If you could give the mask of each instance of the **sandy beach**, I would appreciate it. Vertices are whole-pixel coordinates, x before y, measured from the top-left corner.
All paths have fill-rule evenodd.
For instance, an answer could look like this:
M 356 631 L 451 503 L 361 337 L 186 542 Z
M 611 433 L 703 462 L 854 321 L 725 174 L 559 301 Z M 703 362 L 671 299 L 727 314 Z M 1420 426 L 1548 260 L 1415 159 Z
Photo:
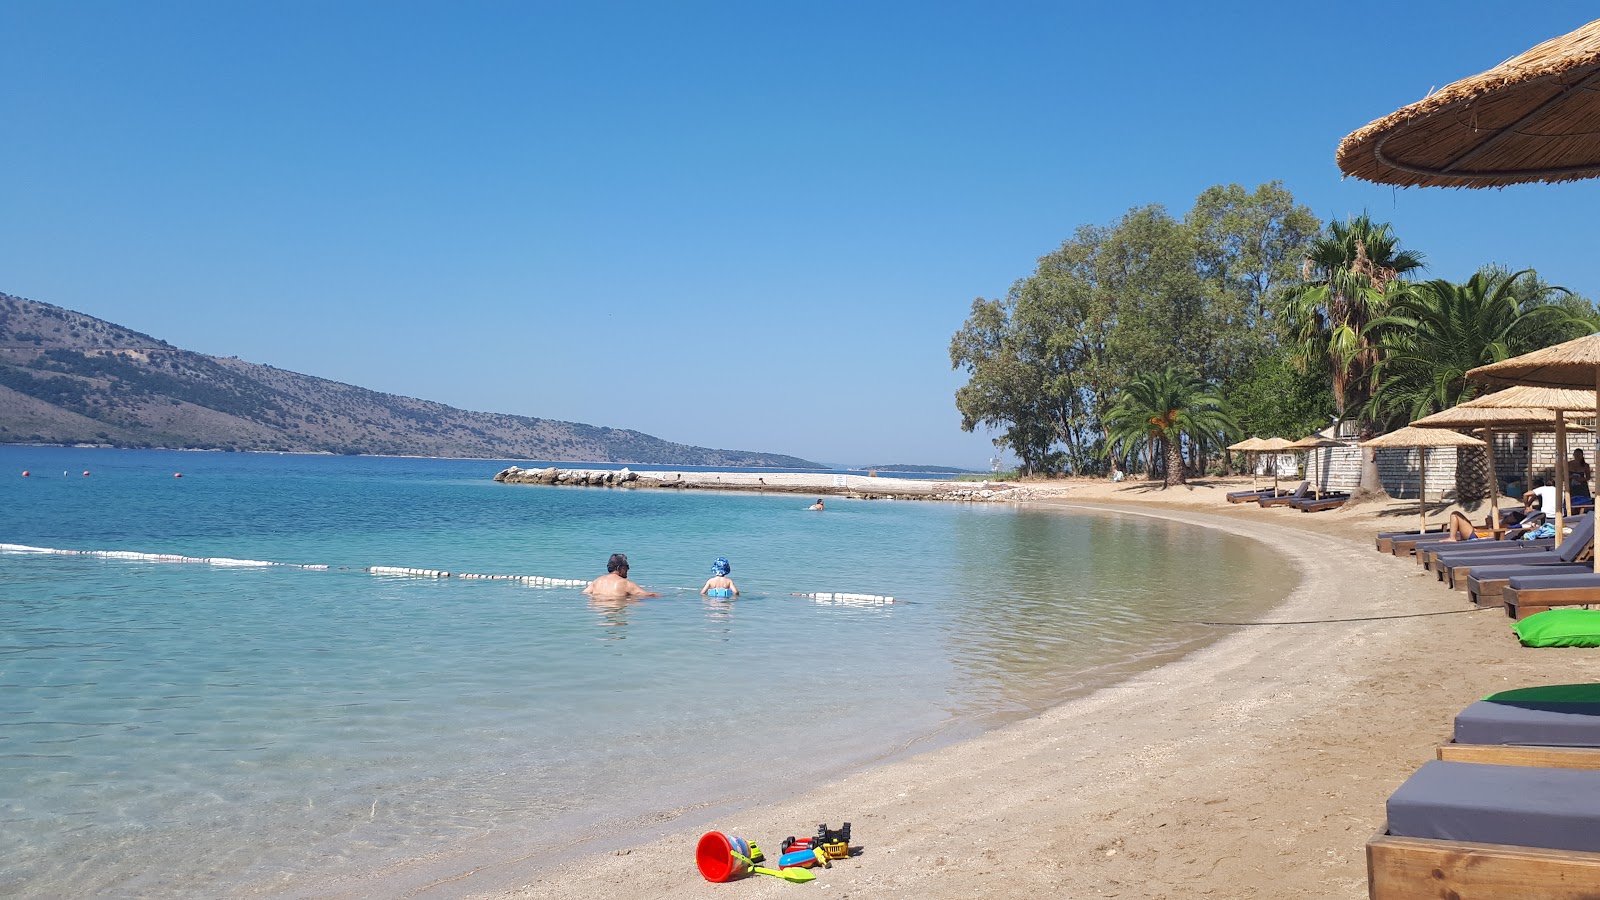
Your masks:
M 780 802 L 723 810 L 686 809 L 640 823 L 629 837 L 597 834 L 565 848 L 531 848 L 521 857 L 469 868 L 452 859 L 414 860 L 352 883 L 326 885 L 328 897 L 398 896 L 496 898 L 719 898 L 789 896 L 808 891 L 841 898 L 1256 897 L 1365 898 L 1364 843 L 1382 826 L 1384 799 L 1449 736 L 1453 714 L 1486 693 L 1518 686 L 1600 679 L 1600 656 L 1584 651 L 1521 648 L 1500 610 L 1479 612 L 1409 560 L 1375 553 L 1371 534 L 1416 523 L 1415 501 L 1389 501 L 1321 514 L 1225 504 L 1222 493 L 1250 483 L 1236 479 L 1162 491 L 1144 483 L 1062 482 L 1033 490 L 1038 502 L 1195 523 L 1266 542 L 1281 554 L 1283 568 L 1260 576 L 1293 585 L 1285 601 L 1260 621 L 1282 623 L 1223 627 L 1226 636 L 1207 648 L 1036 716 L 967 741 L 861 771 Z M 773 850 L 782 837 L 849 820 L 860 852 L 801 887 L 757 875 L 726 885 L 704 882 L 693 865 L 694 842 L 709 827 L 745 837 Z

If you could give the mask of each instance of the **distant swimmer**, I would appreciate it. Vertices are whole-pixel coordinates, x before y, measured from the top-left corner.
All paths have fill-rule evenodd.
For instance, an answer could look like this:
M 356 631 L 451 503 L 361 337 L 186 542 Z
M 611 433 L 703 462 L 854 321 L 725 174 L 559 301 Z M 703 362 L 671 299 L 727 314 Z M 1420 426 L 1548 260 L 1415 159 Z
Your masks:
M 607 563 L 607 574 L 596 579 L 585 588 L 583 593 L 599 600 L 623 600 L 650 597 L 660 597 L 658 593 L 650 592 L 628 579 L 629 564 L 626 555 L 619 553 L 613 553 Z
M 714 598 L 730 598 L 738 595 L 739 591 L 736 585 L 728 576 L 731 571 L 731 565 L 725 557 L 719 557 L 712 563 L 711 570 L 712 576 L 705 584 L 700 594 Z
M 819 498 L 814 504 L 806 509 L 810 510 L 820 511 L 825 509 L 823 499 Z

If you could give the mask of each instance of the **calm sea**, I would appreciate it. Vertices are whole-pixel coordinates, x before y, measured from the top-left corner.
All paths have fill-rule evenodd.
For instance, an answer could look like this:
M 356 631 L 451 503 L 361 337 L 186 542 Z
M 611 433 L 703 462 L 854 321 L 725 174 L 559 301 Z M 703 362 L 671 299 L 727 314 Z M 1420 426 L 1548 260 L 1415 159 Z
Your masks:
M 317 883 L 407 857 L 567 846 L 585 835 L 624 832 L 663 810 L 717 810 L 960 737 L 1039 710 L 1217 636 L 1185 621 L 1252 614 L 1291 586 L 1258 575 L 1281 570 L 1265 547 L 1213 532 L 1139 517 L 940 503 L 831 500 L 822 514 L 803 510 L 811 497 L 499 485 L 490 479 L 506 462 L 0 447 L 0 543 L 326 565 L 326 571 L 0 552 L 0 896 L 210 897 L 250 892 L 315 896 Z M 593 578 L 616 550 L 630 555 L 634 579 L 666 596 L 632 605 L 593 605 L 576 589 L 500 581 L 372 576 L 367 566 L 402 566 L 474 573 Z M 743 597 L 708 602 L 697 594 L 714 557 L 728 556 Z M 795 595 L 822 591 L 894 596 L 894 605 L 840 605 Z

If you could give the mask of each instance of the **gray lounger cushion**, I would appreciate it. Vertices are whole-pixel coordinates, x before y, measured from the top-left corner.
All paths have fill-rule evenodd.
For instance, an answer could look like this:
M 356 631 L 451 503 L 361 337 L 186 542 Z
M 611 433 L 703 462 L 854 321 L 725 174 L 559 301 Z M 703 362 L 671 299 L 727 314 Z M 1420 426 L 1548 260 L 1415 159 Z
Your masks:
M 1600 853 L 1600 771 L 1508 766 L 1434 761 L 1427 762 L 1390 796 L 1387 806 L 1389 833 L 1399 836 L 1510 845 Z
M 1455 718 L 1454 739 L 1457 744 L 1573 747 L 1600 747 L 1600 702 L 1499 701 L 1486 699 L 1470 704 Z
M 1557 575 L 1580 575 L 1593 572 L 1592 566 L 1584 563 L 1562 563 L 1555 559 L 1545 565 L 1542 560 L 1534 559 L 1527 562 L 1515 564 L 1471 565 L 1470 574 L 1480 581 L 1491 579 L 1506 579 L 1523 576 L 1545 577 Z
M 1593 574 L 1591 570 L 1591 574 L 1530 574 L 1510 578 L 1509 586 L 1518 590 L 1536 590 L 1542 588 L 1579 588 L 1592 587 L 1600 590 L 1600 575 Z

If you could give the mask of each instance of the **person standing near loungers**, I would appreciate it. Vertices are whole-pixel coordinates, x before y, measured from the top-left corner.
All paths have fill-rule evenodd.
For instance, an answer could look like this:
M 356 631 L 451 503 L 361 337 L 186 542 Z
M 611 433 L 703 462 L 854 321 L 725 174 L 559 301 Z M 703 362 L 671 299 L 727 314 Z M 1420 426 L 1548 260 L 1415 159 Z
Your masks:
M 1592 472 L 1590 465 L 1586 462 L 1583 451 L 1575 448 L 1568 463 L 1569 483 L 1569 494 L 1574 498 L 1588 498 L 1593 496 L 1589 485 Z

